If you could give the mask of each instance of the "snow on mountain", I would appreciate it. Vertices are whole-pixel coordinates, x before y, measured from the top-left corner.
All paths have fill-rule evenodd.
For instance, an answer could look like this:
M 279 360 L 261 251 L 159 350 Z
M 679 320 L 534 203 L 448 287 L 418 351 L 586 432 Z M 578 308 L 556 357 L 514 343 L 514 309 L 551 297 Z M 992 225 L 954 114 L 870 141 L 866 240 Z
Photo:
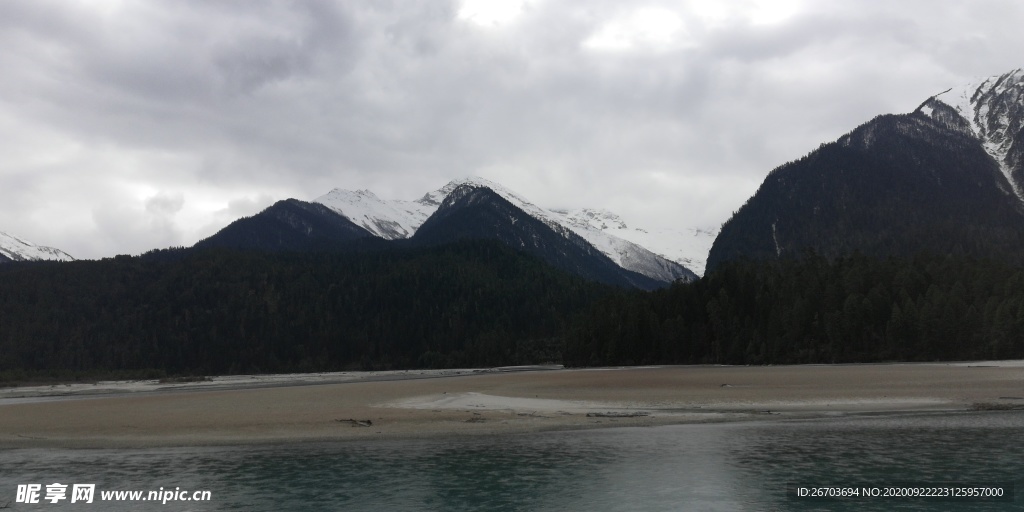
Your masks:
M 938 113 L 930 101 L 934 100 L 953 108 L 970 126 L 975 136 L 981 140 L 986 151 L 999 165 L 1013 193 L 1024 202 L 1024 190 L 1021 185 L 1020 156 L 1024 149 L 1019 147 L 1020 139 L 1019 135 L 1024 127 L 1024 70 L 1018 69 L 1005 74 L 986 78 L 977 82 L 950 89 L 933 97 L 918 110 L 934 119 Z
M 699 275 L 704 275 L 708 253 L 718 232 L 718 228 L 706 229 L 695 228 L 647 230 L 637 228 L 629 229 L 606 229 L 610 234 L 642 246 L 663 257 L 679 263 Z
M 616 214 L 606 210 L 589 208 L 582 208 L 574 210 L 556 209 L 551 210 L 562 215 L 567 222 L 575 226 L 587 227 L 600 230 L 617 229 L 627 229 L 626 223 Z
M 8 233 L 0 232 L 0 261 L 24 261 L 45 260 L 72 261 L 75 259 L 59 249 L 43 246 L 39 246 Z
M 462 185 L 489 188 L 529 215 L 543 222 L 560 234 L 570 231 L 583 238 L 621 267 L 668 283 L 680 279 L 688 281 L 697 277 L 680 263 L 659 255 L 637 243 L 618 236 L 597 224 L 590 224 L 579 217 L 570 220 L 564 213 L 541 208 L 500 184 L 481 178 L 474 177 L 452 181 L 439 189 L 428 193 L 414 201 L 381 200 L 367 190 L 353 192 L 336 189 L 315 200 L 383 238 L 389 239 L 408 238 L 431 215 L 451 192 Z
M 557 209 L 552 211 L 562 216 L 567 224 L 575 227 L 595 229 L 645 248 L 657 255 L 680 264 L 698 275 L 703 275 L 709 250 L 718 232 L 718 228 L 645 229 L 631 226 L 617 214 L 601 209 L 582 208 L 573 210 Z
M 438 206 L 427 204 L 416 201 L 382 200 L 368 190 L 351 191 L 339 189 L 335 189 L 313 201 L 324 205 L 378 236 L 388 240 L 409 238 Z

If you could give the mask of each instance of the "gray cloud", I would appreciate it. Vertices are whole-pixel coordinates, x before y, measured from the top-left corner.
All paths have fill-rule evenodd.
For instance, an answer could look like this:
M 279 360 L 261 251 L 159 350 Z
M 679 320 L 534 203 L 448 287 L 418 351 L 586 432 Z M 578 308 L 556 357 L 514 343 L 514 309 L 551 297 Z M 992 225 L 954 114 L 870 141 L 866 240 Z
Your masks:
M 161 217 L 170 217 L 182 210 L 184 203 L 184 197 L 181 193 L 175 194 L 168 194 L 160 193 L 145 200 L 144 205 L 147 212 L 153 215 Z
M 478 174 L 503 183 L 543 206 L 608 206 L 639 226 L 715 226 L 747 199 L 772 168 L 802 155 L 881 113 L 909 111 L 926 97 L 952 85 L 1019 67 L 1021 5 L 1013 1 L 794 1 L 791 12 L 778 11 L 791 2 L 763 0 L 723 3 L 654 0 L 650 2 L 530 0 L 506 23 L 478 25 L 460 18 L 461 1 L 146 2 L 88 3 L 26 0 L 0 3 L 0 173 L 0 229 L 89 258 L 192 243 L 234 219 L 287 197 L 311 199 L 335 187 L 372 189 L 382 197 L 411 198 L 461 176 Z M 711 12 L 724 4 L 744 7 Z

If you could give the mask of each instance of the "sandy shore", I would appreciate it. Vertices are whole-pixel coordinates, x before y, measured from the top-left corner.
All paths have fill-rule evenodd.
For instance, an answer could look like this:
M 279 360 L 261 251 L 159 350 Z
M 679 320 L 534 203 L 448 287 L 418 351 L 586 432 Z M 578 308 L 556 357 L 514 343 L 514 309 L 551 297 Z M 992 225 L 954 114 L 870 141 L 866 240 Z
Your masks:
M 371 378 L 354 377 L 331 383 L 283 381 L 279 383 L 223 386 L 197 386 L 118 394 L 76 395 L 26 403 L 24 399 L 0 399 L 0 447 L 95 447 L 199 445 L 482 434 L 702 422 L 819 417 L 849 414 L 1024 408 L 1024 364 L 1017 362 L 982 363 L 748 367 L 663 367 L 505 372 L 464 371 L 457 374 L 425 374 L 419 379 L 379 373 Z

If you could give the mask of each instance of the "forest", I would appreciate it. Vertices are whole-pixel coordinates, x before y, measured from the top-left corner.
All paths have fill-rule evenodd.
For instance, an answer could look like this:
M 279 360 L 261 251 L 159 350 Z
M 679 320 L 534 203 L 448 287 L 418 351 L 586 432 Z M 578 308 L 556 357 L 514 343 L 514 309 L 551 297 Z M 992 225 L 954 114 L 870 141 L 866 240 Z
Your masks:
M 88 378 L 98 375 L 152 376 L 502 365 L 561 359 L 562 342 L 559 336 L 569 318 L 612 289 L 568 275 L 496 242 L 473 241 L 423 249 L 377 251 L 278 253 L 218 249 L 180 252 L 160 251 L 138 257 L 120 256 L 99 261 L 18 263 L 0 266 L 0 380 Z
M 830 259 L 807 253 L 804 257 L 771 262 L 738 261 L 725 264 L 698 282 L 649 293 L 620 293 L 599 301 L 589 308 L 568 333 L 564 361 L 570 365 L 701 363 L 742 365 L 1003 359 L 1024 357 L 1024 270 L 1006 263 L 959 256 L 896 258 L 881 259 L 859 255 Z
M 648 292 L 593 283 L 568 274 L 496 242 L 466 241 L 437 247 L 381 251 L 277 253 L 215 249 L 179 253 L 160 251 L 138 257 L 121 256 L 97 261 L 12 263 L 0 266 L 0 380 L 10 382 L 53 379 L 68 380 L 118 376 L 162 376 L 438 367 L 478 367 L 559 362 L 571 366 L 654 364 L 765 364 L 964 360 L 1024 357 L 1024 269 L 1007 263 L 956 256 L 918 256 L 907 258 L 846 257 L 826 258 L 812 254 L 770 262 L 728 261 L 699 281 Z

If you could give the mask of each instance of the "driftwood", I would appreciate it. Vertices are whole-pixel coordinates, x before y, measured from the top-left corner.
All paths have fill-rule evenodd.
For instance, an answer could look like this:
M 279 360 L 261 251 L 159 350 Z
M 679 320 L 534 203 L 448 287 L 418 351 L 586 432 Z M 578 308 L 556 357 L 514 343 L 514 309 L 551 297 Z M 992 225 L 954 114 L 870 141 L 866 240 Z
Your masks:
M 342 419 L 335 419 L 336 422 L 346 423 L 350 423 L 352 427 L 368 427 L 372 426 L 372 421 L 368 419 L 368 420 L 343 419 Z
M 994 411 L 1017 410 L 1024 410 L 1024 404 L 993 403 L 989 402 L 977 402 L 972 404 L 971 409 L 975 411 Z
M 596 412 L 594 413 L 587 413 L 586 417 L 613 418 L 622 418 L 645 417 L 651 414 L 647 412 Z

